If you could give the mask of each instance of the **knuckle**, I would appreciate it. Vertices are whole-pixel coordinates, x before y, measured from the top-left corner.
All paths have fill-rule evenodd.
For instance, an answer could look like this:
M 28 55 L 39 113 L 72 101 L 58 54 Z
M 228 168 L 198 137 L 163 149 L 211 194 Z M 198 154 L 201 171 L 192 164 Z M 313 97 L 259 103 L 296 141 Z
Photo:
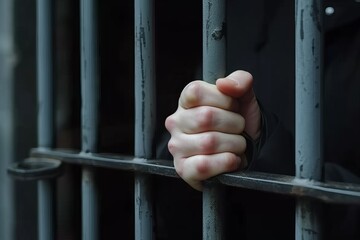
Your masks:
M 211 167 L 209 162 L 203 155 L 201 158 L 200 156 L 195 166 L 196 172 L 201 176 L 207 175 L 210 171 L 210 167 Z
M 200 151 L 204 154 L 206 154 L 213 153 L 216 147 L 217 141 L 217 137 L 212 133 L 206 133 L 202 138 L 199 143 Z
M 196 116 L 197 126 L 198 124 L 199 129 L 206 130 L 210 129 L 212 127 L 214 116 L 214 112 L 211 108 L 207 107 L 202 107 Z
M 175 138 L 171 138 L 168 143 L 168 149 L 170 153 L 174 156 L 177 152 L 178 148 L 175 140 L 173 139 Z
M 184 107 L 190 107 L 198 105 L 200 101 L 201 97 L 201 88 L 202 84 L 201 81 L 197 80 L 199 81 L 194 81 L 190 83 L 184 88 L 182 96 L 182 102 Z
M 166 129 L 170 132 L 171 131 L 175 128 L 176 124 L 176 120 L 174 116 L 175 115 L 171 115 L 167 117 L 165 121 L 165 125 Z

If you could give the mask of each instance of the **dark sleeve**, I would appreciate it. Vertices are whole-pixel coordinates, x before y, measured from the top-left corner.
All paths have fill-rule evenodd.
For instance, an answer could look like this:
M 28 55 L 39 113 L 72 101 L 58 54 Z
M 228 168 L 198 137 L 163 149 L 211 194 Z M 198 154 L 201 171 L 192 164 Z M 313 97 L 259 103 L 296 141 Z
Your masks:
M 155 139 L 156 146 L 155 147 L 155 155 L 157 159 L 171 160 L 174 158 L 168 150 L 167 144 L 171 137 L 170 133 L 168 131 L 164 130 L 160 136 Z
M 248 150 L 251 154 L 249 166 L 247 170 L 271 173 L 290 175 L 295 175 L 294 150 L 294 139 L 291 133 L 284 126 L 274 114 L 266 111 L 265 109 L 261 107 L 262 117 L 262 133 L 258 142 L 248 141 Z

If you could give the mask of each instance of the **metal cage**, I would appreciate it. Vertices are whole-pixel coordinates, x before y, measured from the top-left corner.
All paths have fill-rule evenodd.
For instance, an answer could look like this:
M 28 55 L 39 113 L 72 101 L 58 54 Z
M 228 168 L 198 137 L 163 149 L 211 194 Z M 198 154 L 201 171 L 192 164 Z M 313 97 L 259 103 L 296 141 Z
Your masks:
M 147 0 L 134 0 L 134 55 L 133 59 L 134 73 L 134 155 L 104 154 L 98 152 L 99 130 L 99 103 L 102 97 L 99 89 L 100 83 L 99 36 L 97 4 L 95 0 L 81 0 L 79 5 L 80 19 L 79 27 L 80 41 L 80 60 L 79 69 L 81 80 L 81 148 L 77 150 L 59 150 L 55 143 L 55 94 L 54 73 L 55 65 L 53 53 L 53 1 L 36 0 L 37 20 L 37 64 L 38 140 L 37 147 L 32 149 L 29 158 L 11 165 L 8 170 L 13 177 L 23 180 L 36 180 L 38 191 L 38 238 L 42 240 L 55 239 L 55 226 L 56 210 L 55 192 L 56 180 L 66 169 L 63 165 L 78 165 L 81 169 L 81 217 L 82 239 L 99 239 L 99 187 L 96 169 L 103 168 L 115 169 L 120 174 L 131 172 L 134 177 L 134 239 L 157 239 L 154 233 L 154 204 L 152 193 L 154 176 L 177 179 L 178 177 L 170 159 L 155 159 L 153 145 L 155 137 L 156 114 L 156 50 L 154 10 L 155 1 Z M 290 196 L 296 199 L 295 239 L 321 239 L 322 232 L 319 214 L 318 203 L 360 204 L 360 186 L 356 184 L 322 181 L 322 139 L 321 106 L 322 52 L 323 40 L 322 31 L 322 11 L 314 11 L 314 8 L 322 9 L 322 1 L 296 0 L 295 5 L 295 83 L 296 95 L 295 130 L 296 176 L 288 176 L 255 172 L 237 172 L 220 175 L 206 182 L 202 202 L 203 239 L 223 239 L 224 221 L 221 208 L 223 207 L 221 190 L 225 185 L 233 187 Z M 203 79 L 211 83 L 226 74 L 226 1 L 218 0 L 202 0 L 202 21 L 202 63 Z

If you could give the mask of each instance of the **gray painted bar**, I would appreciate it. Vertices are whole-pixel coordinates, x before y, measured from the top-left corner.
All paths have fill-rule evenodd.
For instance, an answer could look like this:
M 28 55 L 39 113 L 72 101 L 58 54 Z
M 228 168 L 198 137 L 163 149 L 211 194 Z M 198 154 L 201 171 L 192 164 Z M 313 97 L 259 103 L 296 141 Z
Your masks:
M 214 83 L 218 77 L 225 77 L 226 69 L 226 31 L 225 25 L 226 23 L 226 1 L 220 0 L 203 0 L 203 79 L 210 83 Z M 203 192 L 203 239 L 210 240 L 219 239 L 223 239 L 223 216 L 221 187 L 218 185 L 209 186 L 205 184 Z
M 98 45 L 97 36 L 97 8 L 95 0 L 81 0 L 80 4 L 81 38 L 81 84 L 82 106 L 82 154 L 89 155 L 97 151 L 98 127 L 99 83 Z M 98 190 L 96 184 L 96 173 L 94 169 L 90 167 L 83 167 L 82 172 L 82 238 L 88 240 L 94 240 L 99 238 L 98 213 Z
M 98 207 L 98 194 L 96 182 L 96 173 L 94 168 L 87 166 L 83 166 L 82 171 L 82 239 L 87 240 L 94 240 L 99 238 L 99 223 L 98 218 L 99 220 Z
M 149 158 L 153 155 L 152 151 L 154 132 L 154 127 L 156 119 L 155 98 L 155 59 L 154 36 L 154 1 L 150 0 L 135 0 L 135 78 L 135 156 L 141 158 Z M 151 191 L 151 176 L 141 173 L 136 173 L 135 176 L 135 228 L 135 239 L 139 240 L 148 239 L 154 239 L 153 224 L 153 215 Z
M 226 1 L 218 0 L 203 0 L 203 77 L 205 81 L 212 83 L 217 79 L 225 76 L 226 72 Z
M 52 38 L 52 2 L 45 0 L 37 0 L 37 59 L 38 101 L 38 146 L 41 147 L 49 148 L 53 147 L 54 139 L 54 113 L 53 109 L 54 105 L 53 66 L 53 57 L 52 53 L 53 49 Z
M 39 148 L 50 148 L 54 147 L 54 100 L 53 61 L 52 26 L 53 21 L 52 10 L 52 1 L 42 0 L 37 0 L 37 77 L 38 99 L 38 144 Z M 38 180 L 38 236 L 40 240 L 47 240 L 54 239 L 55 226 L 54 217 L 54 197 L 53 193 L 54 189 L 54 182 L 50 180 Z
M 11 240 L 15 239 L 15 214 L 14 183 L 8 176 L 6 172 L 7 167 L 15 161 L 15 115 L 15 107 L 13 101 L 15 94 L 14 95 L 15 66 L 17 65 L 15 52 L 14 39 L 15 33 L 14 12 L 13 10 L 14 4 L 12 0 L 0 0 L 0 120 L 0 173 L 0 239 L 7 239 Z
M 296 124 L 295 148 L 296 164 L 296 177 L 303 179 L 308 179 L 310 184 L 312 180 L 320 181 L 322 177 L 322 164 L 323 160 L 322 151 L 322 129 L 321 118 L 322 105 L 321 92 L 322 70 L 322 22 L 323 9 L 321 0 L 309 1 L 311 0 L 297 0 L 295 4 L 296 38 Z M 308 199 L 299 198 L 297 202 L 296 211 L 296 239 L 322 239 L 320 214 L 321 208 Z
M 54 214 L 55 216 L 54 193 L 54 180 L 38 180 L 38 201 L 39 223 L 39 228 L 38 239 L 42 240 L 55 239 L 55 221 Z
M 206 181 L 210 183 L 215 182 L 220 183 L 224 185 L 278 194 L 304 198 L 311 198 L 325 203 L 350 204 L 360 205 L 360 184 L 337 182 L 329 181 L 331 182 L 312 181 L 311 183 L 305 179 L 300 179 L 294 176 L 282 175 L 248 171 L 239 171 L 235 172 L 222 174 Z M 31 158 L 38 159 L 52 159 L 71 164 L 92 166 L 98 168 L 107 168 L 133 172 L 139 172 L 166 177 L 179 178 L 171 161 L 162 159 L 148 159 L 145 162 L 143 158 L 137 158 L 133 156 L 106 154 L 94 154 L 90 155 L 78 154 L 78 151 L 43 149 L 36 148 L 31 150 Z M 25 172 L 19 172 L 15 175 L 20 178 L 22 174 L 24 178 L 32 177 Z

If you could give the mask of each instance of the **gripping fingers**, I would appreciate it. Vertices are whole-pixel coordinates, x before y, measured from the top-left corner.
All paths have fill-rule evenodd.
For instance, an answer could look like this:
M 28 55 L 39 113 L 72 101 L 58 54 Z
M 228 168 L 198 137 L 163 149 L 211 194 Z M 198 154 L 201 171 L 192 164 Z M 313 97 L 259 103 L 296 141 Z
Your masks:
M 188 157 L 196 155 L 206 155 L 219 153 L 224 152 L 230 152 L 240 156 L 242 154 L 243 154 L 246 148 L 246 140 L 242 135 L 221 133 L 222 132 L 203 132 L 205 133 L 193 134 L 183 134 L 179 133 L 172 136 L 172 137 L 168 143 L 168 148 L 171 154 L 176 158 L 181 158 Z
M 239 134 L 243 132 L 245 125 L 245 121 L 243 117 L 239 114 L 229 111 L 214 107 L 206 106 L 200 106 L 195 108 L 185 109 L 179 108 L 176 113 L 170 116 L 166 119 L 165 125 L 169 131 L 172 131 L 175 127 L 182 132 L 190 134 L 203 132 L 208 131 L 217 131 L 225 133 L 235 134 Z
M 176 159 L 174 161 L 175 168 L 180 177 L 184 179 L 187 183 L 195 189 L 202 191 L 202 186 L 201 181 L 215 176 L 223 173 L 228 172 L 234 171 L 240 166 L 241 160 L 237 155 L 227 152 L 215 154 L 207 155 L 198 155 L 192 156 L 188 158 Z

